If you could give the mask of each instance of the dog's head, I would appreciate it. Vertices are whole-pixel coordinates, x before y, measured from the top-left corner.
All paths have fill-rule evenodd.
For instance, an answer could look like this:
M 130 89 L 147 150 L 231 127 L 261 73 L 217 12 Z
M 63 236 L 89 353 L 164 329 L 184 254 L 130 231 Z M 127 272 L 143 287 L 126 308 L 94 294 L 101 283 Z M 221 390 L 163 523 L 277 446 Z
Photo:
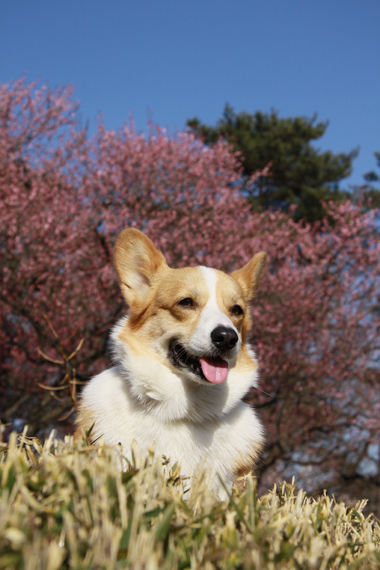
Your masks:
M 189 379 L 202 384 L 219 384 L 225 381 L 231 368 L 235 367 L 244 348 L 247 332 L 251 325 L 249 307 L 263 276 L 266 259 L 264 251 L 256 254 L 247 265 L 229 275 L 217 270 L 201 266 L 173 269 L 168 266 L 163 255 L 144 234 L 134 229 L 126 229 L 120 235 L 115 245 L 114 260 L 122 291 L 129 308 L 126 335 L 138 353 L 148 351 L 150 357 L 159 361 Z M 248 365 L 242 361 L 243 368 Z

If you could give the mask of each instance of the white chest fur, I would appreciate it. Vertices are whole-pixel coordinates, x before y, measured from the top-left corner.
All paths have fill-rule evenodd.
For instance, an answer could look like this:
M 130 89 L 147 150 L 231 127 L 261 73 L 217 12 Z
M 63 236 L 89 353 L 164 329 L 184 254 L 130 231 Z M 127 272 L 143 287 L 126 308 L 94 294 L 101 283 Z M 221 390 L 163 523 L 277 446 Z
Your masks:
M 122 454 L 130 460 L 132 447 L 142 455 L 154 448 L 156 455 L 163 455 L 180 464 L 182 475 L 191 476 L 206 469 L 211 483 L 218 493 L 220 487 L 218 478 L 221 477 L 227 486 L 231 486 L 239 471 L 239 467 L 253 454 L 253 447 L 259 448 L 262 440 L 262 429 L 254 411 L 246 404 L 239 402 L 219 417 L 206 419 L 198 422 L 190 421 L 186 416 L 175 420 L 167 418 L 156 409 L 161 404 L 152 400 L 148 406 L 146 401 L 141 401 L 132 394 L 130 384 L 121 367 L 115 367 L 94 377 L 84 389 L 82 400 L 82 409 L 89 411 L 95 422 L 91 438 L 103 437 L 108 445 L 122 444 Z M 212 386 L 207 395 L 212 398 Z M 207 403 L 212 407 L 212 400 Z

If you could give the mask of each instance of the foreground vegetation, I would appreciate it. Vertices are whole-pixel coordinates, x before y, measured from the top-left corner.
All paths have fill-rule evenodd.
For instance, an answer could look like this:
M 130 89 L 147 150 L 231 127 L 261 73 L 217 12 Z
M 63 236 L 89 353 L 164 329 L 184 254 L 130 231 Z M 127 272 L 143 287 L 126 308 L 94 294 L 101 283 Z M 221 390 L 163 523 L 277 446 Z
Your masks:
M 254 480 L 249 479 L 245 490 L 235 490 L 227 503 L 217 502 L 201 481 L 193 488 L 190 498 L 183 500 L 184 481 L 180 478 L 176 467 L 171 467 L 166 477 L 161 463 L 140 464 L 136 461 L 128 473 L 120 473 L 116 451 L 100 445 L 88 446 L 85 441 L 74 445 L 70 438 L 63 442 L 49 438 L 43 445 L 35 438 L 19 437 L 12 433 L 8 447 L 3 444 L 0 466 L 0 569 L 58 570 L 62 568 L 91 569 L 143 568 L 152 569 L 202 568 L 281 569 L 371 569 L 380 567 L 380 527 L 373 517 L 362 515 L 363 502 L 352 508 L 336 503 L 326 495 L 314 500 L 290 483 L 279 484 L 261 498 L 256 495 Z

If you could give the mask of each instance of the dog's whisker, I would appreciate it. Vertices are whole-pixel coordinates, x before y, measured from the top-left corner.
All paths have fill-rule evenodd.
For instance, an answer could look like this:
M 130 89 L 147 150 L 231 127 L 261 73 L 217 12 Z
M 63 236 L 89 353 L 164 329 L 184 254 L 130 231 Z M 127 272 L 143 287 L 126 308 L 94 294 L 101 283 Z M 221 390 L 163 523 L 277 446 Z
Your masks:
M 271 398 L 275 397 L 274 396 L 268 393 L 257 386 L 254 386 L 255 389 L 261 392 L 267 396 Z

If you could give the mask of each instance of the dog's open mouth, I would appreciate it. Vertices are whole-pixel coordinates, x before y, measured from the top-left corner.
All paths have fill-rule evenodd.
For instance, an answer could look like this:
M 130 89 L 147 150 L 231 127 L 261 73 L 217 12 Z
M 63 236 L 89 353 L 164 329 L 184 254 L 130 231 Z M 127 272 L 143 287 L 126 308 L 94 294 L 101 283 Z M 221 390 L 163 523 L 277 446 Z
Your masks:
M 227 378 L 228 370 L 228 363 L 220 357 L 207 356 L 199 358 L 189 354 L 181 344 L 177 341 L 171 341 L 169 348 L 169 357 L 174 366 L 178 368 L 186 368 L 203 379 L 215 384 L 221 383 Z

